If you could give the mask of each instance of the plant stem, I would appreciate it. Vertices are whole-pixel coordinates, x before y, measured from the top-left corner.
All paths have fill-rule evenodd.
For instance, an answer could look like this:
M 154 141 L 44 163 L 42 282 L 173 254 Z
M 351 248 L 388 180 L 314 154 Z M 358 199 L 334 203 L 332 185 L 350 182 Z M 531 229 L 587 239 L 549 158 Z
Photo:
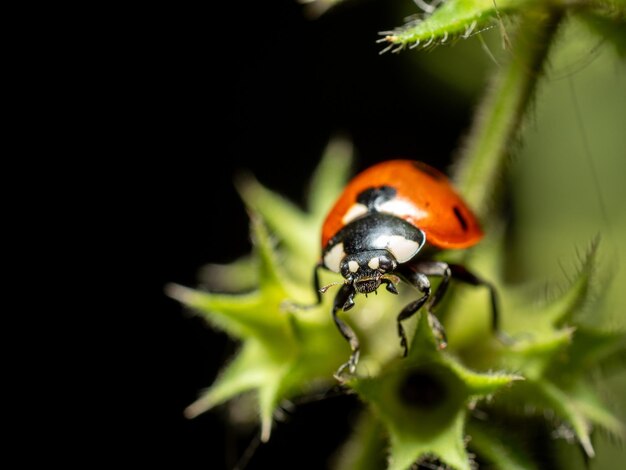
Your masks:
M 502 175 L 511 146 L 518 134 L 526 111 L 530 103 L 545 61 L 563 15 L 560 10 L 529 12 L 520 20 L 505 64 L 501 65 L 481 102 L 465 147 L 458 162 L 454 177 L 458 187 L 470 205 L 476 212 L 480 219 L 486 221 L 501 188 Z

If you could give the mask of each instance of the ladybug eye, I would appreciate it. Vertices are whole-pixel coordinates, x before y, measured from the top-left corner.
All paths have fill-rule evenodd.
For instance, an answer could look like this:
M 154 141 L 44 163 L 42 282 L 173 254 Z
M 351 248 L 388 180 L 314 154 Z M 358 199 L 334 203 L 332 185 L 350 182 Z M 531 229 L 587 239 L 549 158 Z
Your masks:
M 357 261 L 353 259 L 349 260 L 345 260 L 341 263 L 340 270 L 341 273 L 344 278 L 348 278 L 358 271 L 360 267 Z
M 395 269 L 395 263 L 390 258 L 385 256 L 381 256 L 379 259 L 379 270 L 384 272 L 389 271 Z

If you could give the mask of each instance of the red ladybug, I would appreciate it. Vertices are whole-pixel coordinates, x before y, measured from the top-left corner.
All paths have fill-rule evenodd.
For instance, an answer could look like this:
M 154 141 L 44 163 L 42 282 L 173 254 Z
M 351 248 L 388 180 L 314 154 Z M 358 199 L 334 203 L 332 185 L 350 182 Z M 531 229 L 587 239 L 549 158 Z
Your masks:
M 393 281 L 399 278 L 416 287 L 422 295 L 406 306 L 397 317 L 398 332 L 405 357 L 409 351 L 406 336 L 401 322 L 414 314 L 431 298 L 427 306 L 429 315 L 446 292 L 451 277 L 468 284 L 485 286 L 490 290 L 494 330 L 499 325 L 496 293 L 492 285 L 471 273 L 461 266 L 428 259 L 439 249 L 458 249 L 473 246 L 482 239 L 483 233 L 475 216 L 455 190 L 445 175 L 422 162 L 406 160 L 392 160 L 375 165 L 364 171 L 350 181 L 325 220 L 322 230 L 322 257 L 315 269 L 314 281 L 319 303 L 325 288 L 320 291 L 318 269 L 323 268 L 342 274 L 345 280 L 334 300 L 332 316 L 342 335 L 349 341 L 352 351 L 350 359 L 337 370 L 338 378 L 347 367 L 354 374 L 359 357 L 359 341 L 354 331 L 336 315 L 340 309 L 346 311 L 353 307 L 356 293 L 368 294 L 376 291 L 381 284 L 385 284 L 386 290 L 394 294 L 398 293 Z M 442 280 L 432 297 L 428 276 L 440 276 Z M 441 347 L 445 347 L 445 335 L 439 322 L 432 316 L 433 323 L 442 341 Z

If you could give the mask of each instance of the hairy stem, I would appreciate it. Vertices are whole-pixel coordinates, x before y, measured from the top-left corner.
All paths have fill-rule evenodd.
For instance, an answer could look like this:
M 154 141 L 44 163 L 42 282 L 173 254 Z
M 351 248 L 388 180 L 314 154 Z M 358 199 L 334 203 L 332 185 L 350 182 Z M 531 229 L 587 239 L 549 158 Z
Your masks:
M 528 13 L 520 20 L 507 57 L 507 62 L 501 65 L 494 78 L 481 103 L 467 142 L 457 165 L 454 178 L 460 191 L 482 220 L 486 220 L 500 189 L 503 169 L 510 153 L 510 147 L 517 136 L 526 111 L 530 103 L 545 61 L 563 15 L 560 10 Z

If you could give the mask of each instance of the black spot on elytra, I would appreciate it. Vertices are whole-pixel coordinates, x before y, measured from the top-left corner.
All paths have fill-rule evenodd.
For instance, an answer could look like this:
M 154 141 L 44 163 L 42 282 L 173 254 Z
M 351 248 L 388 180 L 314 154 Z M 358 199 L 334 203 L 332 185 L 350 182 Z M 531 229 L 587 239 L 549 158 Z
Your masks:
M 357 202 L 366 206 L 370 212 L 376 210 L 376 206 L 392 199 L 397 195 L 397 190 L 390 186 L 382 186 L 377 188 L 369 188 L 361 192 L 357 197 Z
M 413 164 L 415 168 L 431 177 L 436 180 L 444 180 L 446 179 L 445 175 L 444 175 L 437 170 L 423 163 L 424 162 L 414 161 Z
M 467 231 L 468 229 L 468 225 L 458 206 L 454 206 L 453 209 L 454 214 L 459 222 L 463 231 Z

